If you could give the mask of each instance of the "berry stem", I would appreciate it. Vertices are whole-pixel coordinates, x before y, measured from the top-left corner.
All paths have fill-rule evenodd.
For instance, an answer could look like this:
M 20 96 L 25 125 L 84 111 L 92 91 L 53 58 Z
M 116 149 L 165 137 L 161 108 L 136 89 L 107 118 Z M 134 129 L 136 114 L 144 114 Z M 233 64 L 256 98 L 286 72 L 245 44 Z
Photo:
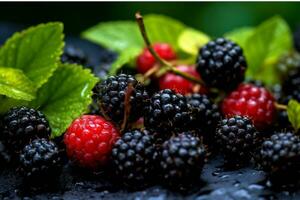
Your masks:
M 133 85 L 131 84 L 129 84 L 127 88 L 124 101 L 125 109 L 123 120 L 121 127 L 121 132 L 122 132 L 126 129 L 129 116 L 130 116 L 131 107 L 130 100 L 131 95 L 133 91 Z
M 146 46 L 155 59 L 163 66 L 167 68 L 167 70 L 175 74 L 183 77 L 186 79 L 199 84 L 204 85 L 204 82 L 200 79 L 194 77 L 190 75 L 175 68 L 172 64 L 161 58 L 160 57 L 155 51 L 152 46 L 148 36 L 146 30 L 144 22 L 142 15 L 138 12 L 135 15 L 136 20 L 138 24 L 139 28 Z
M 280 104 L 276 102 L 274 104 L 276 108 L 276 109 L 281 110 L 287 110 L 287 106 L 283 104 Z

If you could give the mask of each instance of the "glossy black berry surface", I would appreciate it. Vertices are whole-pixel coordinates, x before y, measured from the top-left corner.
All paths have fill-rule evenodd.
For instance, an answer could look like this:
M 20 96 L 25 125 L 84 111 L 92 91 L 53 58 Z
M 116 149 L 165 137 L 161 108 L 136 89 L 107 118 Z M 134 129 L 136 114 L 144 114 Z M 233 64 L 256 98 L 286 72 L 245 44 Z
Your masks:
M 205 83 L 210 87 L 215 87 L 220 89 L 229 90 L 233 89 L 240 83 L 244 80 L 244 76 L 247 66 L 247 64 L 243 52 L 242 48 L 235 43 L 229 40 L 222 38 L 218 38 L 217 40 L 211 41 L 204 46 L 199 50 L 199 54 L 196 63 L 197 69 Z

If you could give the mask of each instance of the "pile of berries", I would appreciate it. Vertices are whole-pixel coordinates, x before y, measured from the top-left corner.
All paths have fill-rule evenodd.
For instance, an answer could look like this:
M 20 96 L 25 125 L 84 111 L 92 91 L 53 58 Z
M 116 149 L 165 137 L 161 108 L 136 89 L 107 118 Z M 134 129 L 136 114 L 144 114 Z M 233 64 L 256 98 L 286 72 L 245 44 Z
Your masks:
M 195 65 L 176 64 L 178 56 L 174 50 L 169 44 L 161 43 L 154 44 L 153 48 L 161 59 L 165 60 L 172 64 L 179 73 L 167 71 L 161 74 L 163 67 L 148 49 L 144 49 L 137 58 L 136 63 L 139 76 L 122 73 L 107 78 L 96 84 L 93 90 L 93 104 L 97 107 L 97 111 L 85 114 L 74 120 L 64 134 L 63 140 L 68 158 L 73 164 L 92 171 L 99 170 L 105 170 L 112 171 L 115 178 L 126 185 L 134 188 L 160 182 L 173 188 L 181 188 L 186 185 L 192 184 L 200 180 L 201 172 L 206 161 L 213 153 L 220 153 L 224 155 L 225 162 L 238 166 L 243 166 L 252 161 L 256 163 L 271 174 L 300 173 L 299 167 L 300 151 L 300 138 L 293 133 L 275 129 L 273 125 L 278 122 L 276 106 L 276 102 L 283 98 L 300 98 L 300 88 L 297 84 L 300 77 L 300 71 L 287 73 L 289 77 L 283 84 L 286 94 L 279 94 L 274 95 L 262 84 L 252 81 L 245 81 L 244 78 L 247 67 L 246 59 L 240 46 L 232 41 L 223 38 L 219 38 L 204 45 L 199 51 Z M 32 108 L 21 107 L 13 108 L 2 117 L 2 127 L 1 142 L 3 146 L 1 153 L 5 151 L 18 160 L 20 172 L 26 177 L 34 178 L 42 176 L 57 175 L 61 166 L 61 149 L 49 137 L 51 129 L 45 116 L 40 112 Z M 69 50 L 62 60 L 77 63 L 84 62 L 83 55 Z M 148 90 L 150 86 L 136 79 L 142 75 L 155 83 L 159 88 L 153 94 Z M 181 75 L 183 73 L 200 81 L 196 82 Z M 270 136 L 265 132 L 275 132 Z

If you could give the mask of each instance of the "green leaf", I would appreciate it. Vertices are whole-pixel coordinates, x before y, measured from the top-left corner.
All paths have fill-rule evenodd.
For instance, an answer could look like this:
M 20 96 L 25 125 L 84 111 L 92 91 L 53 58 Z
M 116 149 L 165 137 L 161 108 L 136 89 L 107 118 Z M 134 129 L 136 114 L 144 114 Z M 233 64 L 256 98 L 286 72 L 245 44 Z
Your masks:
M 112 64 L 109 73 L 111 75 L 115 75 L 121 67 L 125 65 L 126 64 L 130 63 L 132 61 L 138 56 L 141 51 L 140 49 L 136 48 L 130 48 L 122 52 L 118 57 Z
M 263 80 L 267 84 L 278 82 L 278 75 L 270 72 L 270 68 L 273 68 L 275 64 L 278 60 L 282 54 L 289 52 L 292 48 L 292 37 L 291 32 L 287 23 L 281 18 L 276 16 L 270 19 L 258 26 L 247 40 L 245 44 L 244 52 L 247 60 L 248 64 L 247 76 L 257 79 Z
M 145 15 L 144 19 L 146 30 L 152 43 L 159 42 L 165 42 L 170 44 L 173 48 L 178 49 L 178 45 L 177 43 L 179 35 L 187 28 L 184 24 L 179 21 L 169 17 L 155 14 Z
M 22 71 L 17 69 L 0 67 L 0 95 L 4 95 L 11 98 L 18 100 L 24 100 L 29 101 L 35 98 L 35 94 L 36 90 L 32 82 L 24 75 Z
M 63 49 L 63 27 L 62 23 L 49 23 L 45 24 L 41 24 L 37 26 L 29 28 L 21 32 L 16 33 L 10 38 L 6 42 L 0 49 L 0 66 L 15 68 L 22 70 L 27 77 L 35 84 L 36 88 L 40 87 L 44 84 L 57 68 L 59 59 Z
M 187 29 L 181 33 L 178 39 L 178 44 L 180 49 L 185 52 L 192 55 L 197 55 L 200 47 L 201 48 L 204 45 L 210 41 L 210 37 L 203 33 L 197 30 L 189 28 L 190 29 Z
M 62 135 L 66 129 L 74 119 L 86 112 L 88 106 L 91 102 L 92 89 L 98 80 L 98 79 L 94 77 L 88 69 L 82 69 L 80 66 L 72 64 L 61 64 L 47 83 L 43 85 L 40 89 L 37 94 L 37 98 L 30 105 L 39 109 L 44 112 L 50 123 L 52 130 L 52 137 L 54 137 Z
M 296 132 L 299 130 L 300 126 L 300 103 L 298 101 L 291 99 L 293 100 L 290 100 L 288 104 L 287 109 L 288 118 Z
M 225 34 L 224 37 L 225 37 L 235 42 L 241 46 L 244 50 L 247 41 L 252 34 L 253 34 L 255 29 L 252 27 L 241 27 L 243 28 L 239 28 Z
M 82 37 L 83 37 L 91 41 L 101 45 L 109 49 L 113 50 L 117 52 L 122 52 L 128 48 L 143 48 L 144 44 L 136 22 L 130 21 L 116 21 L 114 22 L 108 22 L 100 23 L 94 27 L 90 28 L 82 33 Z

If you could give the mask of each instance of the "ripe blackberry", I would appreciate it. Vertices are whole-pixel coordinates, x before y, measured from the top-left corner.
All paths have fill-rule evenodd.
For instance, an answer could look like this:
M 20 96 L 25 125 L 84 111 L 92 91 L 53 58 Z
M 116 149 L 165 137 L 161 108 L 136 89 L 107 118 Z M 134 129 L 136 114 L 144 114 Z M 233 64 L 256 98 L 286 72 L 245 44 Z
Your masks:
M 3 142 L 0 141 L 0 164 L 1 162 L 0 168 L 4 167 L 3 166 L 3 164 L 7 164 L 10 163 L 11 159 L 11 156 L 6 147 L 3 143 Z
M 300 169 L 300 138 L 292 133 L 288 132 L 286 133 L 277 133 L 273 135 L 268 139 L 264 141 L 260 149 L 259 154 L 259 163 L 263 168 L 265 170 L 273 175 L 281 175 L 282 178 L 286 176 L 291 177 L 299 175 Z
M 157 133 L 160 138 L 165 139 L 169 137 L 172 133 L 185 130 L 186 129 L 190 119 L 189 114 L 189 106 L 184 96 L 180 94 L 178 94 L 173 91 L 169 89 L 165 89 L 158 92 L 151 97 L 149 105 L 146 110 L 144 118 L 145 127 L 149 130 Z
M 149 100 L 148 94 L 143 84 L 139 83 L 132 75 L 120 74 L 116 76 L 111 76 L 102 82 L 97 84 L 94 89 L 94 95 L 96 96 L 99 107 L 102 113 L 118 124 L 121 124 L 124 118 L 125 109 L 130 109 L 130 113 L 129 116 L 128 121 L 132 122 L 136 120 L 141 117 L 143 113 L 143 109 L 144 109 Z M 129 100 L 128 105 L 126 105 L 126 98 L 127 94 L 129 96 L 128 100 Z
M 193 136 L 188 133 L 183 133 L 164 142 L 162 146 L 160 158 L 159 162 L 161 174 L 163 175 L 164 182 L 172 187 L 174 186 L 176 187 L 187 184 L 192 183 L 198 180 L 200 176 L 205 160 L 205 150 L 199 138 Z
M 244 76 L 247 66 L 243 51 L 240 46 L 229 40 L 222 38 L 218 38 L 217 40 L 211 41 L 200 49 L 198 57 L 196 63 L 197 69 L 205 83 L 210 87 L 214 87 L 225 90 L 230 90 L 235 88 L 240 83 L 244 80 Z
M 140 185 L 144 183 L 151 182 L 154 178 L 153 174 L 158 153 L 156 147 L 154 143 L 154 139 L 152 135 L 150 135 L 148 131 L 133 130 L 125 133 L 114 145 L 112 152 L 112 156 L 113 164 L 115 171 L 116 175 L 120 178 L 127 184 L 130 186 L 135 186 Z
M 42 112 L 39 111 L 32 108 L 24 107 L 15 107 L 10 109 L 3 117 L 3 129 L 2 133 L 3 141 L 9 150 L 16 152 L 20 150 L 31 140 L 35 138 L 47 137 L 51 134 L 51 129 L 48 121 Z
M 216 131 L 216 141 L 220 148 L 221 152 L 223 152 L 225 156 L 226 161 L 230 163 L 239 164 L 243 164 L 250 159 L 254 149 L 258 146 L 259 142 L 259 135 L 254 126 L 252 122 L 249 118 L 241 116 L 236 116 L 221 120 Z
M 200 133 L 204 134 L 204 140 L 208 139 L 208 140 L 212 139 L 215 132 L 215 129 L 217 124 L 221 118 L 221 115 L 219 111 L 218 106 L 211 101 L 206 95 L 194 94 L 186 96 L 187 102 L 190 106 L 191 114 L 191 128 L 196 129 L 198 129 Z
M 52 142 L 43 138 L 41 139 L 36 139 L 24 147 L 23 151 L 20 155 L 20 170 L 23 175 L 27 178 L 37 179 L 40 180 L 45 177 L 49 178 L 56 177 L 59 172 L 61 168 L 61 161 L 60 154 L 56 145 Z
M 85 66 L 87 63 L 87 57 L 83 51 L 82 50 L 71 45 L 67 45 L 64 50 L 64 52 L 61 58 L 61 61 L 64 63 L 79 64 Z
M 290 71 L 289 72 L 287 77 L 283 84 L 283 89 L 285 96 L 290 96 L 290 98 L 294 98 L 295 99 L 300 100 L 300 68 L 297 68 Z
M 289 71 L 300 68 L 300 54 L 296 52 L 292 52 L 284 55 L 280 58 L 278 63 L 276 67 L 276 70 L 278 70 L 280 77 L 283 80 L 287 79 L 287 74 L 288 76 Z

